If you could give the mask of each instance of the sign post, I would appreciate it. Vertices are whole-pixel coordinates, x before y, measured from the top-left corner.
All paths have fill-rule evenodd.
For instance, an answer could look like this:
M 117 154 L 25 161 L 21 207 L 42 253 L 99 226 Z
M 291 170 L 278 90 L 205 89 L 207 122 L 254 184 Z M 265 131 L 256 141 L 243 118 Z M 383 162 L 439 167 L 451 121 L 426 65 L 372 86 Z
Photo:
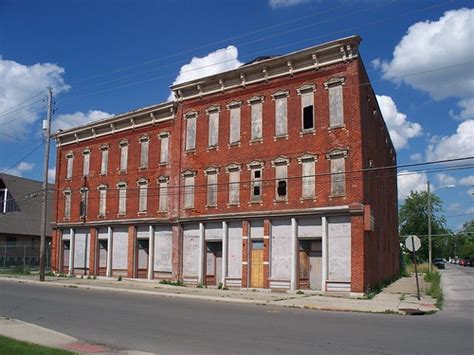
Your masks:
M 420 300 L 419 283 L 417 269 L 416 257 L 415 252 L 421 247 L 421 243 L 420 239 L 416 236 L 414 235 L 410 235 L 412 236 L 408 236 L 405 240 L 405 245 L 408 250 L 412 252 L 412 256 L 414 265 L 416 279 L 417 293 L 417 299 Z

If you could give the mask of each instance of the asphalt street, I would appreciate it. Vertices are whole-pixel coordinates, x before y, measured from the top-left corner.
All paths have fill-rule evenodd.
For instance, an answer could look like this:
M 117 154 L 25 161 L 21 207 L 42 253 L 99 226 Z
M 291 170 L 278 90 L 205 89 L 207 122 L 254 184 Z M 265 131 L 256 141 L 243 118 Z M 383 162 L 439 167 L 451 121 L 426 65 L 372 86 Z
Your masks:
M 463 313 L 463 307 L 472 307 L 472 302 L 461 302 L 454 300 L 456 306 L 433 315 L 417 316 L 405 316 L 386 314 L 342 313 L 280 308 L 275 307 L 222 303 L 146 295 L 126 294 L 113 291 L 103 291 L 47 286 L 0 281 L 0 315 L 22 320 L 65 333 L 86 341 L 119 349 L 133 349 L 163 354 L 365 354 L 472 354 L 474 350 L 472 317 Z M 448 268 L 445 272 L 464 273 L 453 268 Z M 453 275 L 454 280 L 464 278 Z M 454 288 L 461 286 L 454 281 Z

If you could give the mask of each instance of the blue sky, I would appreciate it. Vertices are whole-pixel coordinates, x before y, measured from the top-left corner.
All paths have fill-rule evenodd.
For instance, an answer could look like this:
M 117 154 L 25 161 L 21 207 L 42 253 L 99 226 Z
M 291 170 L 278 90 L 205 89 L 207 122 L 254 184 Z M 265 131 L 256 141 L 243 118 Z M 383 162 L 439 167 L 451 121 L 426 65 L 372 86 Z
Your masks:
M 180 1 L 89 1 L 85 0 L 53 1 L 1 0 L 0 5 L 0 171 L 13 167 L 7 172 L 41 180 L 42 162 L 42 147 L 23 159 L 41 142 L 41 120 L 45 113 L 43 100 L 48 85 L 56 88 L 54 127 L 66 127 L 167 100 L 170 86 L 175 80 L 183 80 L 231 68 L 260 55 L 284 53 L 356 33 L 362 36 L 361 53 L 398 152 L 398 164 L 474 155 L 474 49 L 471 42 L 474 37 L 474 12 L 471 1 L 344 0 Z M 474 216 L 474 168 L 404 176 L 399 183 L 401 199 L 411 189 L 424 189 L 427 177 L 435 187 L 455 183 L 455 188 L 438 190 L 443 200 L 449 226 L 454 229 Z M 51 166 L 55 161 L 53 148 Z

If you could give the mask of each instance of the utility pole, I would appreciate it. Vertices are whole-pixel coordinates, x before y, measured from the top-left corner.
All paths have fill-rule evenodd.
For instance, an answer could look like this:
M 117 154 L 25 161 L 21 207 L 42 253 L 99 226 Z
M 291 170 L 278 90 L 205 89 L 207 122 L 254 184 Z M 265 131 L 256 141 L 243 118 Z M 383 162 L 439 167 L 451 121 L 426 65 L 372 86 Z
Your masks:
M 42 208 L 41 229 L 40 252 L 40 276 L 39 280 L 44 282 L 45 278 L 45 251 L 47 222 L 48 186 L 48 169 L 49 163 L 50 141 L 51 115 L 52 117 L 52 89 L 48 87 L 47 115 L 46 120 L 43 120 L 43 134 L 45 147 L 44 156 L 44 170 L 42 192 Z
M 428 217 L 428 233 L 429 261 L 429 273 L 433 272 L 432 271 L 432 249 L 431 228 L 431 221 L 432 215 L 431 217 L 431 212 L 430 183 L 428 179 L 427 184 L 427 197 Z

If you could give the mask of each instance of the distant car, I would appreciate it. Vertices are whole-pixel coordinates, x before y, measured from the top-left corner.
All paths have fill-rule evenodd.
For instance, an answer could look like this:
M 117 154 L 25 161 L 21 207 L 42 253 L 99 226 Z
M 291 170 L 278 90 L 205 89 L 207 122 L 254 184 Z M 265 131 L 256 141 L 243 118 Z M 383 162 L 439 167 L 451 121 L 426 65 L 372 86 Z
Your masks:
M 441 258 L 436 258 L 434 259 L 433 260 L 433 264 L 439 269 L 445 269 L 445 261 Z
M 466 263 L 467 265 L 467 260 L 465 259 L 460 259 L 459 261 L 459 265 L 462 266 L 467 266 Z
M 472 267 L 474 266 L 474 261 L 468 258 L 464 259 L 463 258 L 463 262 L 462 266 L 467 267 L 467 266 Z

